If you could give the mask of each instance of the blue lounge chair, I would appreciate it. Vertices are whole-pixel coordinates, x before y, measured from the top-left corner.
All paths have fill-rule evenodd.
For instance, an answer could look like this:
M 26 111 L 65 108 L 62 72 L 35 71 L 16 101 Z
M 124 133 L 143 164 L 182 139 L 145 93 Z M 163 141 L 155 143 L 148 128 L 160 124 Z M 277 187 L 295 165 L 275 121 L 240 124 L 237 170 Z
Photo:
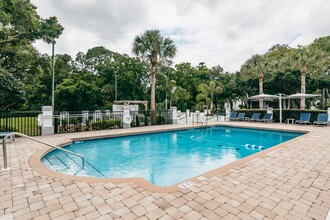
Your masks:
M 230 117 L 229 115 L 229 120 L 235 120 L 237 116 L 237 112 L 231 112 Z
M 251 118 L 247 118 L 246 122 L 247 121 L 250 121 L 255 122 L 253 121 L 258 121 L 260 117 L 260 113 L 253 113 L 252 117 Z
M 262 119 L 259 119 L 258 122 L 273 122 L 273 114 L 271 113 L 265 113 Z
M 327 126 L 329 122 L 328 121 L 328 114 L 326 113 L 319 113 L 317 119 L 317 121 L 315 121 L 314 120 L 313 125 L 322 125 Z
M 243 122 L 245 115 L 245 114 L 246 113 L 243 112 L 239 113 L 237 117 L 235 117 L 237 118 L 233 120 L 240 121 L 242 120 Z
M 312 113 L 301 113 L 300 115 L 300 119 L 296 121 L 296 124 L 306 124 L 304 125 L 308 124 L 311 124 L 310 120 L 311 114 Z

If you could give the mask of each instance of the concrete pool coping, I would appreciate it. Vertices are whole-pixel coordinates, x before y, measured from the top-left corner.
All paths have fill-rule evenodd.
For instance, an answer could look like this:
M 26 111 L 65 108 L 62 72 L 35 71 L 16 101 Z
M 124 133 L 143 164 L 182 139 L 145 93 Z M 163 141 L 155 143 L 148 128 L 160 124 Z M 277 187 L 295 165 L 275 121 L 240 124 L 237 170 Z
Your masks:
M 222 123 L 212 123 L 207 127 L 218 126 L 241 128 L 249 128 L 254 129 L 275 131 L 294 132 L 302 133 L 305 134 L 274 146 L 265 150 L 240 159 L 215 169 L 206 172 L 199 175 L 180 182 L 170 186 L 165 187 L 157 186 L 142 178 L 137 177 L 133 178 L 102 178 L 78 176 L 60 173 L 46 167 L 41 161 L 44 156 L 50 152 L 57 149 L 42 149 L 33 154 L 29 159 L 29 163 L 32 168 L 41 174 L 54 178 L 93 183 L 134 183 L 150 191 L 162 193 L 175 192 L 179 190 L 179 185 L 188 182 L 192 182 L 194 183 L 199 182 L 199 176 L 210 178 L 223 172 L 257 158 L 264 158 L 269 152 L 275 151 L 284 147 L 291 143 L 297 141 L 310 132 L 302 127 L 292 129 L 284 128 L 277 128 L 265 127 L 261 128 L 256 127 L 257 123 L 252 123 L 240 122 L 241 124 L 232 125 L 233 124 Z M 187 125 L 179 128 L 175 127 L 169 128 L 165 126 L 157 128 L 153 130 L 138 131 L 129 129 L 123 129 L 118 134 L 109 134 L 71 138 L 72 141 L 64 140 L 56 145 L 60 147 L 64 147 L 69 145 L 76 141 L 81 141 L 101 139 L 146 134 L 165 132 L 170 131 L 183 130 L 202 127 L 200 126 Z

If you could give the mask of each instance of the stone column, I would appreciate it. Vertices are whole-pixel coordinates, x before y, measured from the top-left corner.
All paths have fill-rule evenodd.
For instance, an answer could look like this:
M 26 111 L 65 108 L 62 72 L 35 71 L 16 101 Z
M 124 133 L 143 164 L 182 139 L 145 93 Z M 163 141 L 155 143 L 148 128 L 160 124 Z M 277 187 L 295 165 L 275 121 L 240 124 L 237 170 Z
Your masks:
M 123 114 L 122 125 L 123 123 L 123 128 L 130 128 L 131 126 L 132 119 L 130 114 L 130 110 L 126 109 L 124 109 Z
M 173 106 L 171 106 L 170 109 L 172 112 L 172 124 L 177 124 L 178 123 L 177 112 L 177 107 Z
M 41 125 L 41 132 L 42 136 L 47 135 L 55 134 L 54 133 L 53 118 L 53 111 L 51 106 L 43 106 L 42 108 Z

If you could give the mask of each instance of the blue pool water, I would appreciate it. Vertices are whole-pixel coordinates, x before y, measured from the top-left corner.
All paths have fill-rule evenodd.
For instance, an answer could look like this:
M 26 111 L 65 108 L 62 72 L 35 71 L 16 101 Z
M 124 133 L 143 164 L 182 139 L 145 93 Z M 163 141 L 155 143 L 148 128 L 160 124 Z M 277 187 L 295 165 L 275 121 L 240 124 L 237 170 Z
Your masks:
M 42 163 L 51 169 L 62 173 L 80 176 L 119 178 L 136 177 L 140 177 L 158 186 L 169 186 L 199 175 L 239 159 L 261 151 L 294 138 L 303 134 L 300 133 L 248 129 L 228 127 L 212 127 L 204 129 L 194 129 L 138 135 L 88 141 L 80 142 L 72 144 L 65 148 L 84 156 L 86 163 L 85 168 L 81 170 L 81 161 L 76 157 L 62 152 L 58 150 L 51 152 L 42 159 Z

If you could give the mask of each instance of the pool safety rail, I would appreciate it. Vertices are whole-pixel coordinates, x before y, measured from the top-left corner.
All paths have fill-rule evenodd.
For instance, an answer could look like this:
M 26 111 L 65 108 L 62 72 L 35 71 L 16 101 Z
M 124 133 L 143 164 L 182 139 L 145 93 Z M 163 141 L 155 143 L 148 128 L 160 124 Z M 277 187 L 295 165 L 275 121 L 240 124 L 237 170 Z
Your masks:
M 199 124 L 201 124 L 203 128 L 204 125 L 207 126 L 207 121 L 206 117 L 203 116 L 198 113 L 196 113 L 192 115 L 192 122 L 193 126 L 196 122 L 197 126 Z
M 78 154 L 60 147 L 58 147 L 49 143 L 42 141 L 24 134 L 16 132 L 12 132 L 8 134 L 3 138 L 3 153 L 4 169 L 7 169 L 8 167 L 7 154 L 7 139 L 13 136 L 19 136 L 27 138 L 37 142 L 48 146 L 55 149 L 60 150 L 66 153 L 76 156 L 80 158 L 82 162 L 82 169 L 84 169 L 85 165 L 85 161 L 84 157 Z

